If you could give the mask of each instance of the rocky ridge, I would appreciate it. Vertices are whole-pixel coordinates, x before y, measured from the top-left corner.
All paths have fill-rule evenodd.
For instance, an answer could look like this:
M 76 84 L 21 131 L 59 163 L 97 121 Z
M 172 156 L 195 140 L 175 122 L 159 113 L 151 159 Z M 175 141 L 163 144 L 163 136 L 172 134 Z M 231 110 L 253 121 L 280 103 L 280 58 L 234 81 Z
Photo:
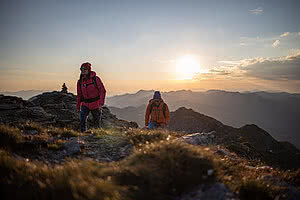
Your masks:
M 54 126 L 65 127 L 69 127 L 78 131 L 79 127 L 79 112 L 76 111 L 76 105 L 77 101 L 76 96 L 71 93 L 65 93 L 54 91 L 44 93 L 31 98 L 27 101 L 17 97 L 8 96 L 0 95 L 0 123 L 11 124 L 25 123 L 26 122 L 31 121 Z M 117 117 L 111 113 L 109 109 L 104 106 L 102 110 L 102 126 L 135 127 L 138 125 L 134 122 L 128 122 L 124 120 L 117 119 Z
M 0 115 L 5 117 L 1 118 L 1 123 L 17 125 L 22 131 L 22 136 L 28 139 L 22 145 L 24 151 L 13 153 L 13 156 L 18 160 L 22 160 L 27 162 L 36 161 L 40 161 L 49 165 L 63 164 L 66 160 L 74 158 L 82 160 L 92 160 L 98 162 L 108 162 L 119 161 L 131 155 L 135 148 L 131 140 L 124 136 L 123 132 L 138 126 L 135 123 L 123 121 L 118 119 L 110 113 L 109 109 L 103 108 L 103 125 L 117 127 L 114 134 L 103 133 L 99 130 L 92 129 L 84 134 L 73 135 L 71 129 L 63 129 L 62 134 L 54 136 L 46 141 L 39 139 L 45 134 L 51 134 L 53 130 L 42 130 L 37 127 L 25 128 L 26 125 L 20 125 L 19 122 L 26 123 L 27 119 L 34 122 L 38 122 L 44 125 L 53 125 L 61 127 L 69 127 L 75 129 L 78 127 L 79 117 L 75 110 L 76 100 L 76 96 L 57 92 L 52 92 L 39 95 L 26 102 L 20 98 L 1 96 L 0 101 Z M 196 112 L 190 109 L 181 108 L 171 115 L 170 129 L 184 133 L 177 140 L 197 146 L 207 146 L 207 149 L 213 149 L 214 153 L 232 161 L 238 160 L 240 156 L 253 160 L 258 159 L 265 160 L 271 165 L 257 168 L 257 170 L 267 170 L 272 169 L 272 165 L 277 166 L 282 162 L 286 165 L 282 167 L 290 167 L 291 159 L 298 159 L 295 157 L 290 158 L 287 154 L 298 155 L 293 146 L 283 143 L 279 143 L 275 140 L 265 131 L 254 125 L 247 125 L 238 129 L 224 125 L 216 120 Z M 182 200 L 211 199 L 240 199 L 224 183 L 216 182 L 211 185 L 198 185 L 194 190 L 185 192 L 181 195 L 171 199 Z M 275 184 L 284 185 L 289 188 L 288 192 L 295 200 L 299 195 L 297 188 L 273 176 L 263 178 Z M 209 169 L 206 176 L 212 176 L 215 172 L 211 169 Z M 256 167 L 251 166 L 245 166 L 251 169 Z M 294 160 L 294 164 L 298 165 Z
M 169 125 L 169 129 L 173 131 L 182 131 L 186 133 L 199 133 L 192 135 L 193 139 L 193 142 L 199 143 L 199 141 L 203 143 L 218 145 L 222 145 L 241 156 L 252 160 L 263 161 L 275 167 L 281 167 L 286 169 L 293 168 L 297 169 L 300 168 L 300 151 L 290 143 L 286 142 L 278 142 L 268 133 L 264 130 L 253 124 L 244 126 L 240 128 L 235 128 L 223 124 L 215 119 L 196 112 L 191 109 L 187 109 L 183 107 L 171 113 L 171 119 Z

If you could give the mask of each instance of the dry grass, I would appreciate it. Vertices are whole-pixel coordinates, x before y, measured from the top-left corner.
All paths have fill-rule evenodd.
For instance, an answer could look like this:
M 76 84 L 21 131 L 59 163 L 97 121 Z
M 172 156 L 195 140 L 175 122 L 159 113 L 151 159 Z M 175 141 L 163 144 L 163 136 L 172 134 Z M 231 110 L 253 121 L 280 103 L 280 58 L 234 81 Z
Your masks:
M 62 165 L 49 166 L 36 162 L 28 162 L 14 158 L 7 150 L 0 150 L 0 191 L 4 199 L 109 199 L 113 200 L 126 199 L 171 199 L 201 184 L 209 185 L 217 181 L 225 184 L 241 199 L 274 199 L 279 196 L 281 200 L 288 198 L 288 185 L 293 185 L 300 190 L 300 170 L 294 171 L 284 171 L 261 166 L 242 158 L 216 154 L 217 146 L 202 147 L 189 145 L 174 140 L 179 136 L 163 130 L 150 131 L 138 129 L 94 129 L 87 134 L 93 134 L 100 138 L 109 135 L 118 135 L 131 140 L 135 147 L 135 151 L 127 158 L 121 161 L 107 164 L 84 160 L 70 160 Z M 0 138 L 9 142 L 0 148 L 5 149 L 10 145 L 17 145 L 22 139 L 21 130 L 1 125 L 0 130 Z M 40 134 L 46 134 L 50 137 L 60 135 L 60 136 L 74 134 L 65 129 L 42 129 Z M 56 142 L 53 147 L 47 147 L 55 149 L 59 147 L 60 142 Z M 208 170 L 213 170 L 213 174 L 208 175 Z M 283 182 L 287 184 L 279 184 Z

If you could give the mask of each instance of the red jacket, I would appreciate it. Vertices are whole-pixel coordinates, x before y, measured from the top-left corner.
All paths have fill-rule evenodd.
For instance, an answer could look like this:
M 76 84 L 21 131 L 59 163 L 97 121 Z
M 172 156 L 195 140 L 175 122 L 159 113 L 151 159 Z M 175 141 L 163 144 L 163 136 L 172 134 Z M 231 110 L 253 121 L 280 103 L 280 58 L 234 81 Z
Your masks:
M 89 78 L 86 80 L 82 79 L 80 85 L 80 80 L 78 80 L 77 85 L 77 104 L 75 108 L 80 109 L 81 104 L 92 110 L 94 109 L 98 109 L 99 107 L 104 105 L 106 92 L 105 88 L 101 80 L 96 74 L 93 70 L 92 72 L 91 70 Z M 93 77 L 96 77 L 96 81 L 98 89 L 95 86 L 93 82 Z M 96 99 L 98 99 L 92 102 L 84 102 L 92 99 Z M 100 98 L 96 98 L 100 95 Z

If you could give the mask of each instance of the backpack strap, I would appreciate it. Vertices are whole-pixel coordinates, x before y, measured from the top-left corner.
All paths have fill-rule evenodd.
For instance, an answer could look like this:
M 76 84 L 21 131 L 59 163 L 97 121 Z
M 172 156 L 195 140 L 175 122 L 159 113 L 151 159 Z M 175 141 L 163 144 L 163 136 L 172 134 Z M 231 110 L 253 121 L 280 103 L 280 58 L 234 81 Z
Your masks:
M 96 76 L 93 76 L 92 79 L 94 85 L 97 90 L 98 90 L 100 96 L 100 90 L 97 85 L 97 83 Z

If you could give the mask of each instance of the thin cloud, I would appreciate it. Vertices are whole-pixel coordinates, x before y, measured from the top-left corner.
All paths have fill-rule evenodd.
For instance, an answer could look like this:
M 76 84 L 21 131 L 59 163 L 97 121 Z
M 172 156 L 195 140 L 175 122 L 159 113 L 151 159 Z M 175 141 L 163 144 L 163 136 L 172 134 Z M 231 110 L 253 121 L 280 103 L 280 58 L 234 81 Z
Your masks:
M 251 10 L 250 11 L 252 14 L 257 15 L 262 15 L 263 13 L 263 8 L 262 7 L 258 7 L 258 8 Z
M 280 43 L 280 40 L 275 40 L 273 44 L 272 43 L 272 47 L 277 48 L 275 47 L 279 47 Z
M 230 65 L 239 65 L 240 63 L 239 59 L 238 61 L 219 61 L 219 63 Z
M 245 59 L 236 61 L 221 61 L 218 63 L 230 64 L 225 66 L 216 67 L 210 70 L 205 74 L 200 74 L 199 78 L 205 78 L 232 79 L 243 79 L 254 78 L 264 80 L 289 81 L 300 81 L 300 49 L 295 49 L 291 52 L 295 53 L 287 56 L 266 58 L 261 57 L 249 59 Z
M 286 32 L 282 34 L 281 33 L 280 37 L 285 37 L 289 35 L 290 33 L 291 32 Z

